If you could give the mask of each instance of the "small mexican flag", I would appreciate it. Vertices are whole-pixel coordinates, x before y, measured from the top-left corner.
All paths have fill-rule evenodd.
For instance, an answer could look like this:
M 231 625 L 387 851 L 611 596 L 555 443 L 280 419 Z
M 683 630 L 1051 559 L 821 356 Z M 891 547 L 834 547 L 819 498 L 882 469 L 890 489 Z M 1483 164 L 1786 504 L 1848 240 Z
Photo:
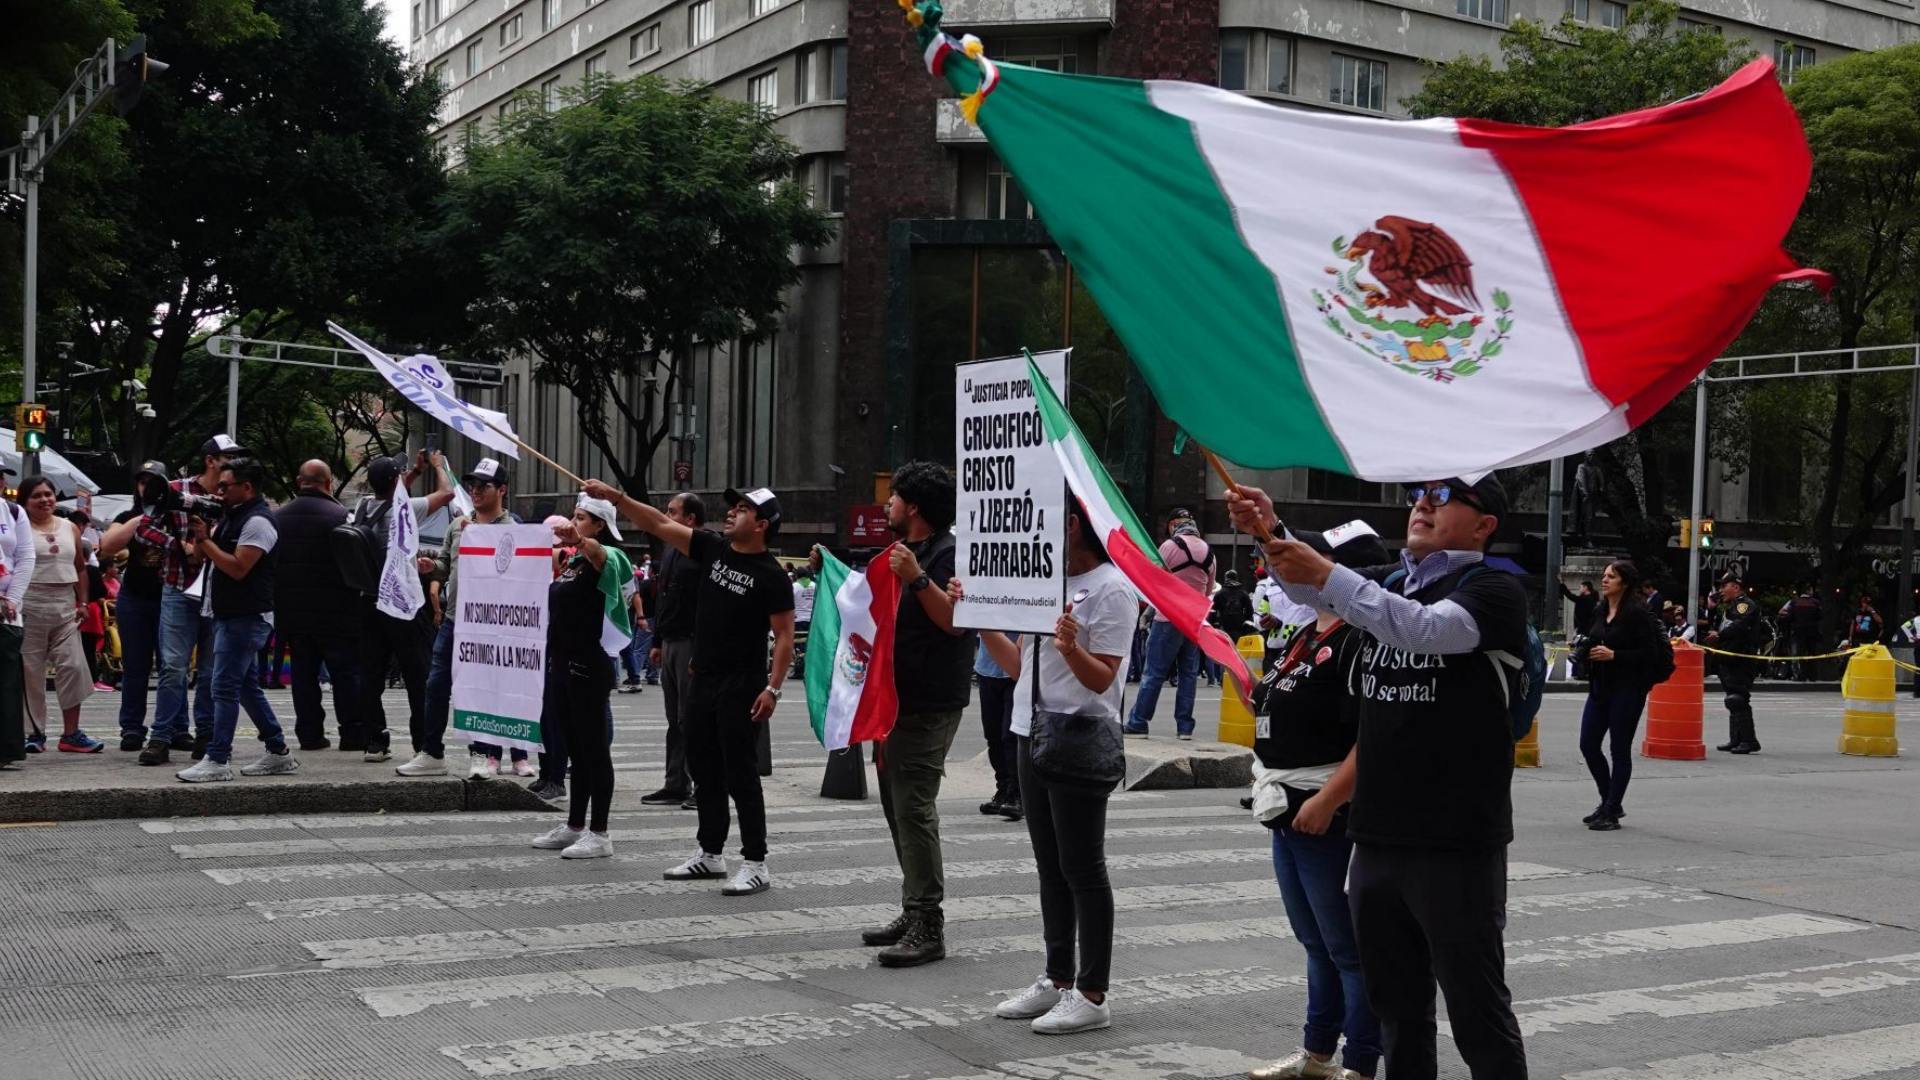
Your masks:
M 1252 468 L 1316 467 L 1377 481 L 1429 480 L 1573 454 L 1618 438 L 1662 408 L 1740 333 L 1770 287 L 1786 279 L 1827 277 L 1801 268 L 1780 248 L 1808 188 L 1812 157 L 1770 62 L 1756 59 L 1713 90 L 1672 104 L 1552 130 L 1468 119 L 1399 120 L 1288 108 L 1196 83 L 1103 78 L 994 64 L 976 41 L 957 42 L 939 31 L 940 3 L 920 0 L 908 21 L 919 27 L 927 66 L 954 89 L 1106 315 L 1170 420 L 1227 459 Z M 1334 88 L 1347 104 L 1379 110 L 1385 97 L 1362 66 Z
M 1115 565 L 1143 597 L 1180 632 L 1234 676 L 1243 693 L 1254 684 L 1230 637 L 1207 622 L 1211 599 L 1174 576 L 1161 564 L 1157 547 L 1069 415 L 1065 406 L 1028 354 L 1029 379 L 1041 415 L 1043 431 L 1056 454 L 1069 485 Z
M 810 643 L 804 677 L 811 724 L 818 740 L 829 750 L 841 750 L 853 744 L 883 740 L 895 722 L 898 705 L 893 678 L 894 630 L 902 584 L 888 565 L 889 546 L 857 572 L 824 549 L 816 596 L 832 602 L 817 603 L 809 633 Z
M 617 657 L 634 638 L 630 600 L 638 588 L 630 560 L 623 551 L 610 545 L 603 545 L 606 556 L 597 585 L 603 597 L 604 611 L 601 639 L 602 648 L 610 656 Z

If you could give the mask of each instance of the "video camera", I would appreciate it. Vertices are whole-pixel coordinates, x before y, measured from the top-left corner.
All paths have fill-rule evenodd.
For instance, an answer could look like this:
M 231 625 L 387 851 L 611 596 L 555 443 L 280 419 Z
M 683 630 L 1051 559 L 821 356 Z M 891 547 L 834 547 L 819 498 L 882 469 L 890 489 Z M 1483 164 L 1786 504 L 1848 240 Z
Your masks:
M 221 520 L 227 509 L 226 504 L 217 497 L 187 493 L 168 487 L 159 507 L 160 511 L 183 511 L 190 516 L 199 518 L 211 524 Z

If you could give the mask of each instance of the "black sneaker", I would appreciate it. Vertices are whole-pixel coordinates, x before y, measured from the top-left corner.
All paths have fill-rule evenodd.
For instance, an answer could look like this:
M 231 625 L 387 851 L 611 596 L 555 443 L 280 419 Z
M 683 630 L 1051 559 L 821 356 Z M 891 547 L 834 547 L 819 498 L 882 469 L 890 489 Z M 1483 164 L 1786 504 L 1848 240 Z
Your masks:
M 917 966 L 944 959 L 946 955 L 944 939 L 944 918 L 940 912 L 916 913 L 911 925 L 897 942 L 877 953 L 877 959 L 883 967 L 904 967 Z
M 1000 813 L 1003 799 L 1003 793 L 996 793 L 992 798 L 979 804 L 979 813 L 985 816 L 992 816 Z
M 566 797 L 566 789 L 564 785 L 558 782 L 549 780 L 539 780 L 527 789 L 541 799 L 551 802 L 563 801 Z
M 693 795 L 689 795 L 681 804 L 680 809 L 698 811 L 698 804 L 697 797 Z
M 1607 808 L 1605 804 L 1601 804 L 1592 812 L 1581 819 L 1583 824 L 1590 826 L 1607 815 Z
M 170 756 L 170 746 L 168 742 L 154 741 L 147 744 L 138 757 L 137 763 L 142 766 L 154 766 L 168 764 Z
M 1002 800 L 999 806 L 998 813 L 1006 820 L 1010 822 L 1019 822 L 1025 817 L 1021 799 L 1016 795 Z
M 1759 744 L 1755 742 L 1746 742 L 1733 746 L 1730 750 L 1731 753 L 1743 755 L 1758 752 L 1761 748 Z
M 183 732 L 172 736 L 169 744 L 171 749 L 183 752 L 191 752 L 195 747 L 195 739 L 191 734 Z
M 1731 741 L 1726 743 L 1720 744 L 1715 747 L 1716 750 L 1722 752 L 1737 752 L 1735 748 L 1741 744 Z
M 120 742 L 120 750 L 124 752 L 134 752 L 141 751 L 146 744 L 146 738 L 142 733 L 127 732 L 122 734 Z
M 323 737 L 316 739 L 299 741 L 299 748 L 303 751 L 317 751 L 329 749 L 333 745 L 330 739 Z
M 640 800 L 643 805 L 670 806 L 682 803 L 688 799 L 687 793 L 664 788 L 645 796 Z
M 1621 828 L 1618 818 L 1608 814 L 1599 817 L 1587 825 L 1591 831 L 1615 831 Z
M 869 946 L 891 946 L 899 942 L 917 920 L 914 913 L 902 911 L 895 919 L 883 927 L 862 931 L 861 938 L 863 944 Z

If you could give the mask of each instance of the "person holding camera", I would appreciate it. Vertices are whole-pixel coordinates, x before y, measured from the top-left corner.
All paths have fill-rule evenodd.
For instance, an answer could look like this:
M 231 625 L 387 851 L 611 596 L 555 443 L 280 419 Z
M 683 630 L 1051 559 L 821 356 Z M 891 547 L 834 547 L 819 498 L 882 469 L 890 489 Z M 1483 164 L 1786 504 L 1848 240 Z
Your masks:
M 155 663 L 160 633 L 164 565 L 185 534 L 185 515 L 167 511 L 171 493 L 166 464 L 151 459 L 141 464 L 134 476 L 134 506 L 115 517 L 103 535 L 99 552 L 107 563 L 124 550 L 128 558 L 114 612 L 121 636 L 123 662 L 119 719 L 122 751 L 140 751 L 140 765 L 164 764 L 171 749 L 192 750 L 192 735 L 184 730 L 174 733 L 163 731 L 157 721 L 149 733 L 147 692 Z
M 276 717 L 258 681 L 259 653 L 271 632 L 278 530 L 275 517 L 261 493 L 265 480 L 265 469 L 252 458 L 238 457 L 223 465 L 217 485 L 224 509 L 215 522 L 204 507 L 190 519 L 189 548 L 210 566 L 202 598 L 202 616 L 213 624 L 213 649 L 202 661 L 203 673 L 210 669 L 214 705 L 212 731 L 201 760 L 175 775 L 188 784 L 233 780 L 229 760 L 240 711 L 243 706 L 266 746 L 266 754 L 240 770 L 246 776 L 283 775 L 298 770 Z
M 210 668 L 203 669 L 195 682 L 191 714 L 192 742 L 185 741 L 189 728 L 187 690 L 195 656 L 212 656 L 212 623 L 201 615 L 205 585 L 195 596 L 188 593 L 204 569 L 204 561 L 186 542 L 189 511 L 197 507 L 209 515 L 219 515 L 221 504 L 216 494 L 222 468 L 234 458 L 246 456 L 248 451 L 227 434 L 215 434 L 200 447 L 204 470 L 198 475 L 171 482 L 164 506 L 150 517 L 149 525 L 172 536 L 163 565 L 158 655 L 160 675 L 155 704 L 155 732 L 166 732 L 173 749 L 190 748 L 198 761 L 211 734 L 213 713 Z

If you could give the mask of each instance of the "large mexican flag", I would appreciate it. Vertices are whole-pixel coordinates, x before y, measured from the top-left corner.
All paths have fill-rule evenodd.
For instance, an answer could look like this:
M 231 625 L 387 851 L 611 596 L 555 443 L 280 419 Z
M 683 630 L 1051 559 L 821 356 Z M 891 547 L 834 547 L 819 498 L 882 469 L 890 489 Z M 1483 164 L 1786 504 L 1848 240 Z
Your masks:
M 902 585 L 888 565 L 889 546 L 857 572 L 823 548 L 804 677 L 810 720 L 817 739 L 829 750 L 840 750 L 856 743 L 881 741 L 891 731 L 898 709 L 893 673 L 894 631 Z
M 1045 433 L 1082 512 L 1087 516 L 1113 563 L 1145 599 L 1180 632 L 1233 675 L 1243 695 L 1255 683 L 1229 637 L 1206 621 L 1212 600 L 1164 568 L 1154 542 L 1044 376 L 1028 354 L 1028 372 Z
M 1406 121 L 1281 107 L 1199 84 L 1074 76 L 974 59 L 937 29 L 938 3 L 919 4 L 927 65 L 956 89 L 1129 350 L 1167 415 L 1201 442 L 1241 465 L 1265 468 L 1312 466 L 1382 481 L 1445 477 L 1570 454 L 1615 439 L 1665 404 L 1733 340 L 1774 283 L 1807 275 L 1779 247 L 1806 192 L 1812 163 L 1798 122 L 1767 61 L 1753 61 L 1711 92 L 1675 104 L 1556 130 L 1465 120 Z

